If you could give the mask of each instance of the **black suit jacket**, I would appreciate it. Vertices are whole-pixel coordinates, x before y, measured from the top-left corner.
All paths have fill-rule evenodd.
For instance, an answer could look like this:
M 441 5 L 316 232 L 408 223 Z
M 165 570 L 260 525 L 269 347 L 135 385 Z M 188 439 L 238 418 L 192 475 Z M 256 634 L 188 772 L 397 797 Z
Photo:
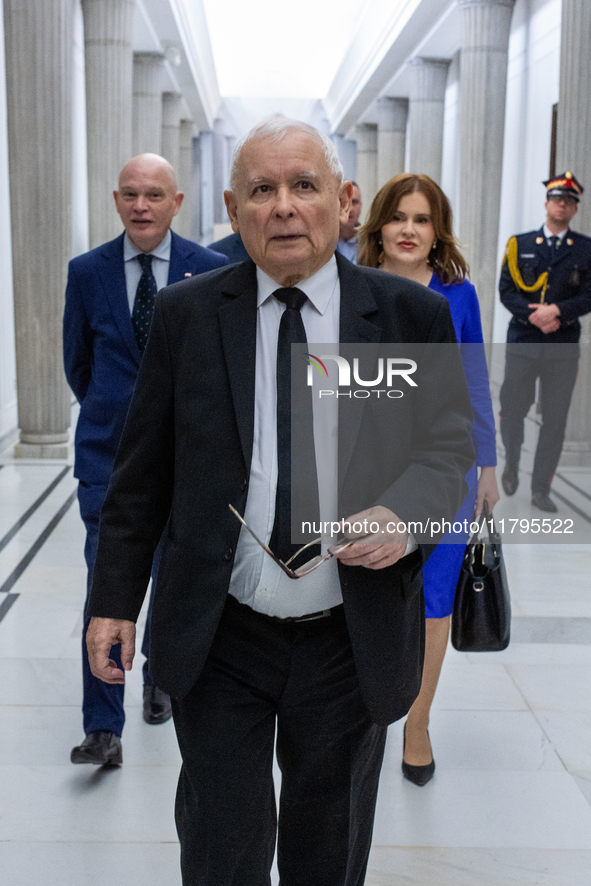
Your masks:
M 240 525 L 227 507 L 230 502 L 243 512 L 247 496 L 253 441 L 256 329 L 256 268 L 252 261 L 212 272 L 165 289 L 158 295 L 151 332 L 101 518 L 101 532 L 89 610 L 91 615 L 136 620 L 149 581 L 153 550 L 166 523 L 164 547 L 153 604 L 151 669 L 157 683 L 173 696 L 182 696 L 193 686 L 204 664 L 227 596 Z M 424 643 L 424 612 L 420 555 L 418 551 L 388 568 L 377 571 L 338 564 L 345 611 L 364 700 L 375 722 L 388 723 L 405 714 L 420 688 Z M 450 374 L 431 372 L 413 412 L 394 425 L 383 407 L 371 416 L 371 426 L 379 430 L 381 489 L 378 498 L 403 518 L 426 515 L 430 506 L 452 519 L 465 495 L 464 477 L 474 458 L 468 432 L 471 422 L 468 397 L 450 404 Z M 377 271 L 358 268 L 337 255 L 341 289 L 340 340 L 373 343 L 393 341 L 455 342 L 448 301 L 418 285 Z M 340 457 L 343 472 L 360 469 L 350 437 L 362 432 L 354 415 Z M 417 425 L 434 427 L 433 439 L 416 456 L 409 443 Z M 463 379 L 457 346 L 446 350 L 456 355 L 446 370 Z

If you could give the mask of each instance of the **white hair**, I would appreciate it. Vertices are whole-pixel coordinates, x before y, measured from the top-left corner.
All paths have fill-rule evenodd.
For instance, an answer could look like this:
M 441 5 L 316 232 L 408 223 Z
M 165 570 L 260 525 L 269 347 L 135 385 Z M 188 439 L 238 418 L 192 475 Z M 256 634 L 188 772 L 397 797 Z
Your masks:
M 309 124 L 279 114 L 275 114 L 268 117 L 251 129 L 236 145 L 231 170 L 230 182 L 232 190 L 236 188 L 242 151 L 246 144 L 253 140 L 265 138 L 272 142 L 278 142 L 282 140 L 291 132 L 304 132 L 311 136 L 323 150 L 326 159 L 330 169 L 339 184 L 343 181 L 344 173 L 340 159 L 335 146 L 331 140 Z

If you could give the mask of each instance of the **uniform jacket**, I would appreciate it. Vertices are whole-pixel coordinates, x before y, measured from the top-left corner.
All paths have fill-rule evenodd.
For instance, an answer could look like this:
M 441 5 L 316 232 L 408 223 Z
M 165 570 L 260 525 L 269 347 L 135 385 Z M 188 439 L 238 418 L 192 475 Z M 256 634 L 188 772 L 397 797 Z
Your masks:
M 544 271 L 548 271 L 548 285 L 544 299 L 546 303 L 560 304 L 560 329 L 553 333 L 545 334 L 527 320 L 532 311 L 527 304 L 540 302 L 540 291 L 531 293 L 521 291 L 512 279 L 507 260 L 503 265 L 499 286 L 501 302 L 513 315 L 508 331 L 507 342 L 532 343 L 577 343 L 580 335 L 579 317 L 591 311 L 591 238 L 581 234 L 568 230 L 559 248 L 553 251 L 547 245 L 543 229 L 517 235 L 519 271 L 526 285 L 533 285 Z
M 65 371 L 69 383 L 80 404 L 80 410 L 75 439 L 75 476 L 86 483 L 103 485 L 107 484 L 140 364 L 141 356 L 132 328 L 125 278 L 122 235 L 71 261 L 69 267 L 63 330 Z M 187 274 L 196 275 L 227 264 L 227 258 L 172 233 L 168 284 L 184 279 Z
M 192 688 L 204 664 L 225 603 L 240 526 L 228 507 L 230 502 L 243 513 L 247 498 L 253 440 L 256 330 L 256 268 L 251 260 L 167 288 L 158 295 L 151 332 L 101 517 L 101 533 L 89 609 L 90 615 L 137 620 L 149 579 L 153 550 L 165 525 L 163 554 L 155 591 L 152 624 L 151 670 L 158 685 L 173 696 L 182 696 Z M 371 490 L 374 501 L 388 506 L 403 519 L 425 519 L 435 511 L 453 517 L 466 493 L 465 475 L 474 458 L 469 436 L 470 407 L 456 344 L 445 351 L 451 361 L 443 372 L 432 368 L 401 421 L 392 419 L 393 413 L 382 399 L 372 407 L 362 430 L 354 417 L 340 437 L 339 471 L 357 476 L 367 469 L 369 459 L 356 454 L 355 439 L 364 435 L 374 442 L 379 463 L 380 486 Z M 363 696 L 374 721 L 387 723 L 405 714 L 420 688 L 424 642 L 424 615 L 420 552 L 416 551 L 383 571 L 338 565 L 345 611 Z M 337 254 L 341 290 L 340 337 L 343 342 L 455 342 L 448 301 L 418 285 L 375 270 L 359 269 Z M 450 398 L 450 389 L 457 380 L 464 391 L 459 405 Z M 350 417 L 344 409 L 338 419 L 346 424 Z

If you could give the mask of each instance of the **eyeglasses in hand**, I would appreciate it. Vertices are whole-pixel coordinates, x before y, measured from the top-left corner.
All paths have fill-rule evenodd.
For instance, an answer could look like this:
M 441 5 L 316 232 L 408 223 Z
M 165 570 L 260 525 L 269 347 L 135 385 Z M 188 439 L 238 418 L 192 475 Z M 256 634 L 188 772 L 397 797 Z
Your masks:
M 321 538 L 317 538 L 298 549 L 285 563 L 274 554 L 268 546 L 261 541 L 234 507 L 229 503 L 229 508 L 253 538 L 274 561 L 290 579 L 298 579 L 308 575 L 324 563 L 332 558 L 347 548 L 354 541 L 338 542 L 329 548 L 324 555 L 318 555 L 295 569 L 292 569 L 289 564 L 308 548 L 321 542 Z

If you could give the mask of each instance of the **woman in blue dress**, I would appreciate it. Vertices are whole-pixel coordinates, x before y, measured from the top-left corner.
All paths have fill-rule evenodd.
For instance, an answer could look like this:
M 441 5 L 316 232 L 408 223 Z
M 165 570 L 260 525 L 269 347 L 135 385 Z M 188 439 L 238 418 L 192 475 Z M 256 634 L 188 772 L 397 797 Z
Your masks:
M 480 514 L 485 499 L 491 511 L 499 497 L 495 475 L 496 453 L 494 420 L 483 348 L 475 346 L 483 341 L 479 304 L 474 287 L 467 278 L 467 266 L 453 235 L 451 206 L 441 188 L 429 176 L 404 173 L 396 176 L 383 186 L 374 199 L 368 218 L 361 232 L 357 264 L 377 268 L 419 282 L 444 296 L 449 302 L 456 336 L 460 345 L 472 342 L 472 346 L 461 350 L 473 412 L 473 441 L 476 453 L 476 463 L 467 476 L 469 491 L 455 520 L 471 520 L 473 513 Z M 426 624 L 426 642 L 423 678 L 420 693 L 410 711 L 405 725 L 402 769 L 405 777 L 419 785 L 425 785 L 432 777 L 435 767 L 428 731 L 430 709 L 437 685 L 448 641 L 454 595 L 465 546 L 456 534 L 454 543 L 441 543 L 424 566 Z

